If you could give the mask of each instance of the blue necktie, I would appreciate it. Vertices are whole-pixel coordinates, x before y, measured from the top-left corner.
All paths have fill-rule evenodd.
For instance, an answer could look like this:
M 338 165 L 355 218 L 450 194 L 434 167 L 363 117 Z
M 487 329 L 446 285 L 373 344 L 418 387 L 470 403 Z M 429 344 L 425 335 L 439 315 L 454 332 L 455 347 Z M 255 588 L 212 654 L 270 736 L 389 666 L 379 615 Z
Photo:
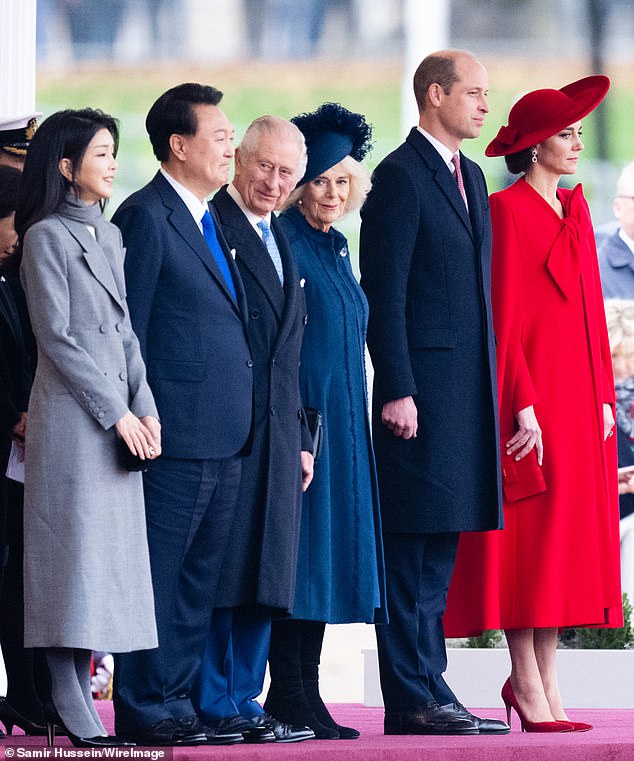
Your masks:
M 283 285 L 284 281 L 281 257 L 274 237 L 269 226 L 264 219 L 257 223 L 262 233 L 262 239 L 272 260 L 281 283 Z
M 208 210 L 204 214 L 201 220 L 204 238 L 219 268 L 234 299 L 237 301 L 236 293 L 230 270 L 222 249 L 218 241 L 213 220 Z

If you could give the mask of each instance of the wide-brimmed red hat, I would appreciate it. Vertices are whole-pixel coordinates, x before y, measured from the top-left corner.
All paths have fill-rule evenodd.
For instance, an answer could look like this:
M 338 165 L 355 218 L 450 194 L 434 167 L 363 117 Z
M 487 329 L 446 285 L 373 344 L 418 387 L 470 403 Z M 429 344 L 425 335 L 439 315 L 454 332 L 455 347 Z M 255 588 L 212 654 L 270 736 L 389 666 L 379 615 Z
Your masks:
M 508 126 L 502 126 L 495 137 L 486 148 L 485 155 L 491 157 L 513 154 L 532 146 L 548 138 L 589 114 L 604 98 L 610 86 L 609 77 L 601 75 L 596 75 L 583 78 L 565 86 L 559 90 L 551 89 L 541 89 L 530 92 L 518 100 L 509 113 Z

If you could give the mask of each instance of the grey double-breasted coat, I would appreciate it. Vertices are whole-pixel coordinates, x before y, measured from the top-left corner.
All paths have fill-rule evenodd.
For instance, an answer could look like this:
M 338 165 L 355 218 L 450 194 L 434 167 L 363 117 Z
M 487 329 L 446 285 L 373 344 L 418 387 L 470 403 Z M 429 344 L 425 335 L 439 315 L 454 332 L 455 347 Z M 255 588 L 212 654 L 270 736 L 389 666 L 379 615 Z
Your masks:
M 150 648 L 157 644 L 145 522 L 141 474 L 127 472 L 116 463 L 114 425 L 129 409 L 139 417 L 157 414 L 136 337 L 132 331 L 125 301 L 122 246 L 119 230 L 100 218 L 96 230 L 101 246 L 85 224 L 64 215 L 63 211 L 36 223 L 25 233 L 21 274 L 38 349 L 38 364 L 28 410 L 25 495 L 25 646 L 30 647 L 72 647 L 118 652 Z

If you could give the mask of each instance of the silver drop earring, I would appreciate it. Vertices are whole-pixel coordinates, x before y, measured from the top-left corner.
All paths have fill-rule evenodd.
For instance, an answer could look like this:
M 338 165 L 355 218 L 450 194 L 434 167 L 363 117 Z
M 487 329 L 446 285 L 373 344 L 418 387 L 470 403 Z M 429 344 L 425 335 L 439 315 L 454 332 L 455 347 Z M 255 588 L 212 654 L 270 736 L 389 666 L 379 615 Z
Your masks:
M 532 163 L 537 163 L 538 159 L 537 158 L 537 151 L 535 147 L 533 147 L 531 151 L 531 159 Z

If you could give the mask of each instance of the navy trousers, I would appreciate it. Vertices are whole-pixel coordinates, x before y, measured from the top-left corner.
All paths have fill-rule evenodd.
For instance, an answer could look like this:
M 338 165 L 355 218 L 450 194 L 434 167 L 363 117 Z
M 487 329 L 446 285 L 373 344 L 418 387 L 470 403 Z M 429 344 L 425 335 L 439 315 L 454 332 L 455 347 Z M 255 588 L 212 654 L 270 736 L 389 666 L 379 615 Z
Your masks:
M 445 612 L 447 593 L 455 562 L 459 533 L 415 534 L 394 534 L 385 532 L 383 536 L 386 572 L 387 605 L 391 623 L 376 625 L 381 688 L 386 712 L 409 710 L 435 701 L 442 705 L 458 701 L 443 677 L 447 664 L 442 618 Z
M 159 645 L 157 649 L 115 655 L 114 707 L 116 732 L 120 735 L 168 718 L 181 719 L 196 713 L 189 695 L 199 670 L 211 619 L 216 590 L 234 516 L 240 482 L 241 458 L 235 456 L 219 460 L 185 460 L 162 458 L 143 476 L 148 537 Z
M 249 720 L 262 714 L 263 710 L 256 699 L 263 689 L 271 632 L 271 615 L 269 610 L 256 606 L 214 609 L 211 624 L 199 673 L 192 695 L 192 701 L 199 716 L 208 721 L 238 714 Z

